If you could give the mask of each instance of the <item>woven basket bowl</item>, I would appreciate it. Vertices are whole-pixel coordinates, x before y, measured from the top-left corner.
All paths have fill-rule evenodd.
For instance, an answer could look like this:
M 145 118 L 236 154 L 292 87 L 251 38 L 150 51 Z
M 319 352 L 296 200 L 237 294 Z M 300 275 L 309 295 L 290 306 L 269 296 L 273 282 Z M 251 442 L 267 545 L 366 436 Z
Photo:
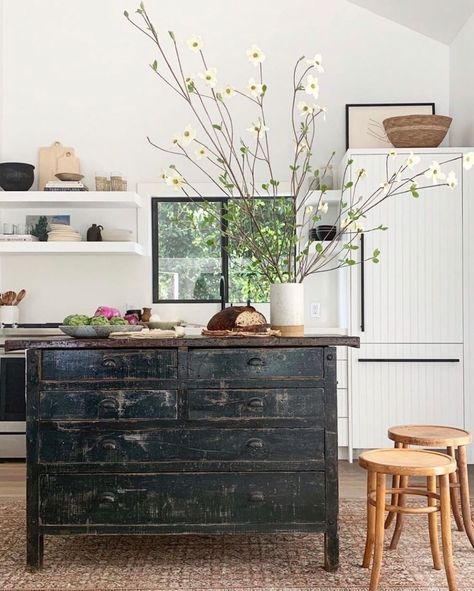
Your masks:
M 431 148 L 438 147 L 446 135 L 452 121 L 452 117 L 436 115 L 410 115 L 406 116 L 389 117 L 382 122 L 388 138 L 394 147 L 399 148 L 420 148 L 427 147 Z

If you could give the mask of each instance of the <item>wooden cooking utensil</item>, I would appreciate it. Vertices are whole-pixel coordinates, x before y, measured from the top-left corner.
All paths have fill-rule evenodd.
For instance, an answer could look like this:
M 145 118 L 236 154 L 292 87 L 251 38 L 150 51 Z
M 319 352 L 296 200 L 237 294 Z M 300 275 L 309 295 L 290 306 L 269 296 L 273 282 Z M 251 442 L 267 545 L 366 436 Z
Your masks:
M 18 293 L 14 302 L 14 305 L 18 305 L 24 298 L 26 295 L 26 291 L 25 289 L 21 289 Z
M 14 302 L 15 301 L 17 296 L 16 292 L 12 291 L 8 291 L 4 293 L 2 297 L 2 301 L 3 305 L 11 306 Z

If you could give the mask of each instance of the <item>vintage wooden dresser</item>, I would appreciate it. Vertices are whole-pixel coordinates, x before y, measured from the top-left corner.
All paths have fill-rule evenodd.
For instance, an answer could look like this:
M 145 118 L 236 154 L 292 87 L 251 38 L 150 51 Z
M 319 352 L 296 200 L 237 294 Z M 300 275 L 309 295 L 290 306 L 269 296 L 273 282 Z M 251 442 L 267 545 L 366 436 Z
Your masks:
M 55 339 L 7 342 L 7 350 L 27 348 L 27 563 L 35 569 L 42 565 L 44 534 L 152 534 L 259 532 L 325 532 L 325 567 L 330 570 L 338 568 L 338 527 L 336 345 L 359 346 L 357 337 L 320 337 L 255 339 L 213 339 L 198 337 L 160 341 Z

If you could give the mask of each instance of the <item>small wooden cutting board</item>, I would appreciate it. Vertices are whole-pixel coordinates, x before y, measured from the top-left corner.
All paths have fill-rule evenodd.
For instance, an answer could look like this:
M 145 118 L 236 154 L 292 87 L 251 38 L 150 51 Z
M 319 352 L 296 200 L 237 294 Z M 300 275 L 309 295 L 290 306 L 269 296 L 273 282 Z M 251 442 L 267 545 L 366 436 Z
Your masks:
M 58 163 L 59 159 L 65 156 L 68 152 L 74 157 L 74 148 L 63 146 L 58 140 L 48 147 L 39 147 L 39 190 L 42 191 L 48 181 L 57 180 L 55 175 L 58 171 Z

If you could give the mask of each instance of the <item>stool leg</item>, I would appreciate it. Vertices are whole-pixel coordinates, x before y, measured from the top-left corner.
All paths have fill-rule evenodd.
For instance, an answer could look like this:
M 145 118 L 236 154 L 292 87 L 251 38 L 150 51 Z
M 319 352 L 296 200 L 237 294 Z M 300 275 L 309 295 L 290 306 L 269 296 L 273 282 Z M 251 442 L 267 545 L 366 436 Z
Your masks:
M 463 521 L 462 516 L 460 510 L 459 495 L 459 491 L 457 487 L 451 486 L 450 491 L 452 511 L 458 531 L 464 531 Z M 450 485 L 457 485 L 458 481 L 457 472 L 453 472 L 453 473 L 449 475 Z M 453 447 L 448 447 L 447 450 L 448 455 L 449 455 L 455 459 L 455 452 Z
M 397 548 L 399 542 L 403 527 L 404 519 L 404 515 L 401 513 L 397 513 L 395 529 L 393 535 L 390 546 L 391 551 Z M 400 488 L 407 488 L 409 480 L 408 476 L 400 476 Z M 398 506 L 405 506 L 405 495 L 401 494 L 400 493 L 398 501 Z
M 440 496 L 441 518 L 441 526 L 443 549 L 443 555 L 449 591 L 457 591 L 457 586 L 453 561 L 452 549 L 451 526 L 451 513 L 449 487 L 449 479 L 448 475 L 442 475 L 439 477 L 440 485 Z
M 389 512 L 385 521 L 385 529 L 388 529 L 392 523 L 395 517 L 395 512 Z M 392 488 L 400 488 L 400 475 L 394 475 L 392 479 Z M 399 495 L 395 492 L 391 497 L 391 504 L 396 506 L 398 503 L 398 499 Z M 397 449 L 402 447 L 402 443 L 395 441 L 394 447 Z
M 375 533 L 375 514 L 376 510 L 375 507 L 370 504 L 367 498 L 367 526 L 366 543 L 362 566 L 369 569 L 374 545 Z M 376 490 L 376 473 L 369 470 L 367 480 L 367 495 Z
M 377 473 L 376 503 L 375 530 L 374 556 L 369 591 L 377 591 L 379 585 L 382 561 L 384 540 L 384 523 L 386 480 L 385 474 Z
M 440 570 L 442 565 L 439 546 L 437 522 L 437 513 L 428 513 L 430 544 L 434 569 Z M 429 476 L 427 479 L 427 490 L 430 492 L 436 493 L 436 476 Z M 436 499 L 432 498 L 428 498 L 428 506 L 436 506 Z
M 471 514 L 468 475 L 466 453 L 465 446 L 460 446 L 457 450 L 457 456 L 458 472 L 460 484 L 460 490 L 462 514 L 466 533 L 473 547 L 474 547 L 474 531 Z

